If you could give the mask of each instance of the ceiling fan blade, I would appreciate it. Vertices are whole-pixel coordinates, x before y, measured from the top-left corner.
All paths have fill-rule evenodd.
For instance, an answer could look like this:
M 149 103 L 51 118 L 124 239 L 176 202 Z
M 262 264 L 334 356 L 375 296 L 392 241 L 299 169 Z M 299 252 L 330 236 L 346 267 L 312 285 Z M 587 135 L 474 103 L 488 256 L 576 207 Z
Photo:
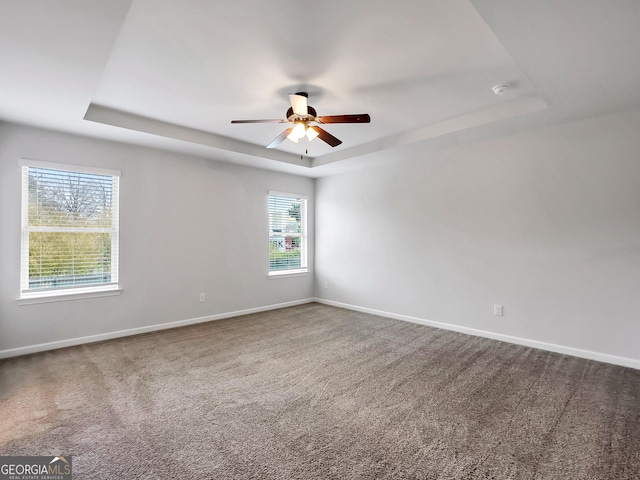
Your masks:
M 266 148 L 275 148 L 281 144 L 287 137 L 291 132 L 294 128 L 289 128 L 283 132 L 269 144 Z
M 292 106 L 293 112 L 297 115 L 303 116 L 308 114 L 308 101 L 307 97 L 302 95 L 296 94 L 289 94 L 289 98 Z
M 317 133 L 319 138 L 328 144 L 332 147 L 336 147 L 342 143 L 342 141 L 332 135 L 323 129 L 317 126 L 311 126 L 307 128 L 313 129 Z
M 238 124 L 257 123 L 286 123 L 287 121 L 288 120 L 276 119 L 262 119 L 258 120 L 232 120 L 231 123 L 234 124 Z
M 326 124 L 337 123 L 370 123 L 371 120 L 369 114 L 354 114 L 352 115 L 343 115 L 325 116 L 317 117 L 316 120 L 320 123 Z

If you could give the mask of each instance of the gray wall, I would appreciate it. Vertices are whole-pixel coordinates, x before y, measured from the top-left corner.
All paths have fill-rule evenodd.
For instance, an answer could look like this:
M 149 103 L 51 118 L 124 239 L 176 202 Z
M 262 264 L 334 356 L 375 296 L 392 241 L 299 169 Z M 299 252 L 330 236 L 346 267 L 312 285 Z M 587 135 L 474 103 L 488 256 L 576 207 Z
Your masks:
M 640 360 L 640 109 L 461 147 L 437 154 L 423 154 L 417 146 L 392 152 L 398 159 L 362 170 L 320 179 L 316 185 L 316 296 L 334 302 L 525 339 Z M 493 317 L 493 304 L 504 304 L 505 317 Z
M 0 124 L 0 351 L 43 343 L 58 341 L 296 301 L 313 296 L 313 276 L 267 279 L 268 249 L 267 191 L 272 190 L 305 194 L 310 197 L 310 263 L 313 268 L 313 212 L 314 182 L 310 179 L 137 147 L 55 133 L 8 124 Z M 20 158 L 109 168 L 121 170 L 120 225 L 120 281 L 124 292 L 116 296 L 31 305 L 16 305 L 19 292 L 20 218 Z M 206 292 L 207 302 L 199 303 L 199 292 Z
M 308 179 L 153 150 L 0 123 L 0 351 L 4 350 L 303 300 L 315 296 L 323 300 L 487 332 L 640 361 L 640 204 L 640 109 L 457 148 L 437 154 L 424 154 L 419 145 L 390 151 L 394 159 L 357 171 L 317 180 Z M 121 282 L 124 292 L 119 296 L 22 306 L 15 304 L 19 288 L 20 158 L 121 169 Z M 310 198 L 310 259 L 313 264 L 315 210 L 315 276 L 269 280 L 266 275 L 267 247 L 266 193 L 269 189 L 307 194 Z M 491 309 L 496 303 L 505 305 L 505 317 L 494 317 Z M 198 303 L 199 291 L 207 294 L 207 303 Z

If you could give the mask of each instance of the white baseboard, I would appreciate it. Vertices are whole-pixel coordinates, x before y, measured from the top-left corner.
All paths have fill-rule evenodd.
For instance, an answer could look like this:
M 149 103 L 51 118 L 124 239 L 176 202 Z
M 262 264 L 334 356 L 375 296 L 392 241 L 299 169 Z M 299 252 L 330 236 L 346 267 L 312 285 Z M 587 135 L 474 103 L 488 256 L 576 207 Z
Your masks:
M 314 298 L 315 302 L 347 309 L 419 324 L 458 332 L 470 335 L 489 338 L 505 342 L 573 356 L 608 363 L 640 370 L 640 360 L 623 357 L 565 346 L 497 333 L 456 325 L 423 319 L 415 317 L 372 309 L 343 303 L 320 298 Z
M 423 319 L 415 317 L 367 308 L 320 298 L 308 298 L 299 300 L 194 318 L 99 334 L 9 349 L 0 350 L 0 359 L 40 352 L 134 335 L 212 321 L 293 306 L 314 302 L 380 316 L 458 332 L 470 335 L 484 337 L 506 342 L 544 350 L 627 367 L 640 370 L 640 360 L 623 357 L 544 342 L 451 324 Z
M 167 329 L 212 321 L 293 306 L 314 302 L 315 298 L 308 298 L 294 301 L 235 311 L 188 319 L 111 332 L 33 345 L 9 349 L 0 350 L 0 359 L 24 355 L 72 346 L 97 342 L 117 338 Z

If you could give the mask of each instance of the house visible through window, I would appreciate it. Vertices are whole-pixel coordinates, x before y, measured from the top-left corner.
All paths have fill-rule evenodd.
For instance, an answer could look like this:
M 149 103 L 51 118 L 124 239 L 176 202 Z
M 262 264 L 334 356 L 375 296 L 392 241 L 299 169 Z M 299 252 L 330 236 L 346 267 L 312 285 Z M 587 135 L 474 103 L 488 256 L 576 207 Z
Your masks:
M 22 161 L 22 236 L 21 267 L 21 298 L 29 298 L 65 294 L 114 290 L 118 288 L 118 222 L 119 172 L 36 162 Z
M 268 197 L 269 217 L 269 275 L 300 273 L 307 272 L 307 198 L 303 196 L 276 192 L 270 192 Z

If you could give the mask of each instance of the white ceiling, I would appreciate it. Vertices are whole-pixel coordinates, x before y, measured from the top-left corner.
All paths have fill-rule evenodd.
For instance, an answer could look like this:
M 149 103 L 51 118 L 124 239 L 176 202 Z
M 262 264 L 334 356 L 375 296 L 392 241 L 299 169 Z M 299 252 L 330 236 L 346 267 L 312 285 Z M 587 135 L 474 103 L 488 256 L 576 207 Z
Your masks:
M 430 151 L 640 105 L 640 3 L 636 0 L 394 0 L 324 0 L 246 0 L 224 1 L 184 0 L 0 0 L 0 120 L 172 150 L 227 161 L 315 177 L 359 167 L 393 156 L 407 146 Z M 371 124 L 325 125 L 325 129 L 344 142 L 334 149 L 319 140 L 299 145 L 286 141 L 271 151 L 263 147 L 286 128 L 280 124 L 230 124 L 231 119 L 284 118 L 289 105 L 287 94 L 306 90 L 319 115 L 370 113 Z M 491 93 L 492 85 L 509 82 L 513 87 L 501 97 Z

